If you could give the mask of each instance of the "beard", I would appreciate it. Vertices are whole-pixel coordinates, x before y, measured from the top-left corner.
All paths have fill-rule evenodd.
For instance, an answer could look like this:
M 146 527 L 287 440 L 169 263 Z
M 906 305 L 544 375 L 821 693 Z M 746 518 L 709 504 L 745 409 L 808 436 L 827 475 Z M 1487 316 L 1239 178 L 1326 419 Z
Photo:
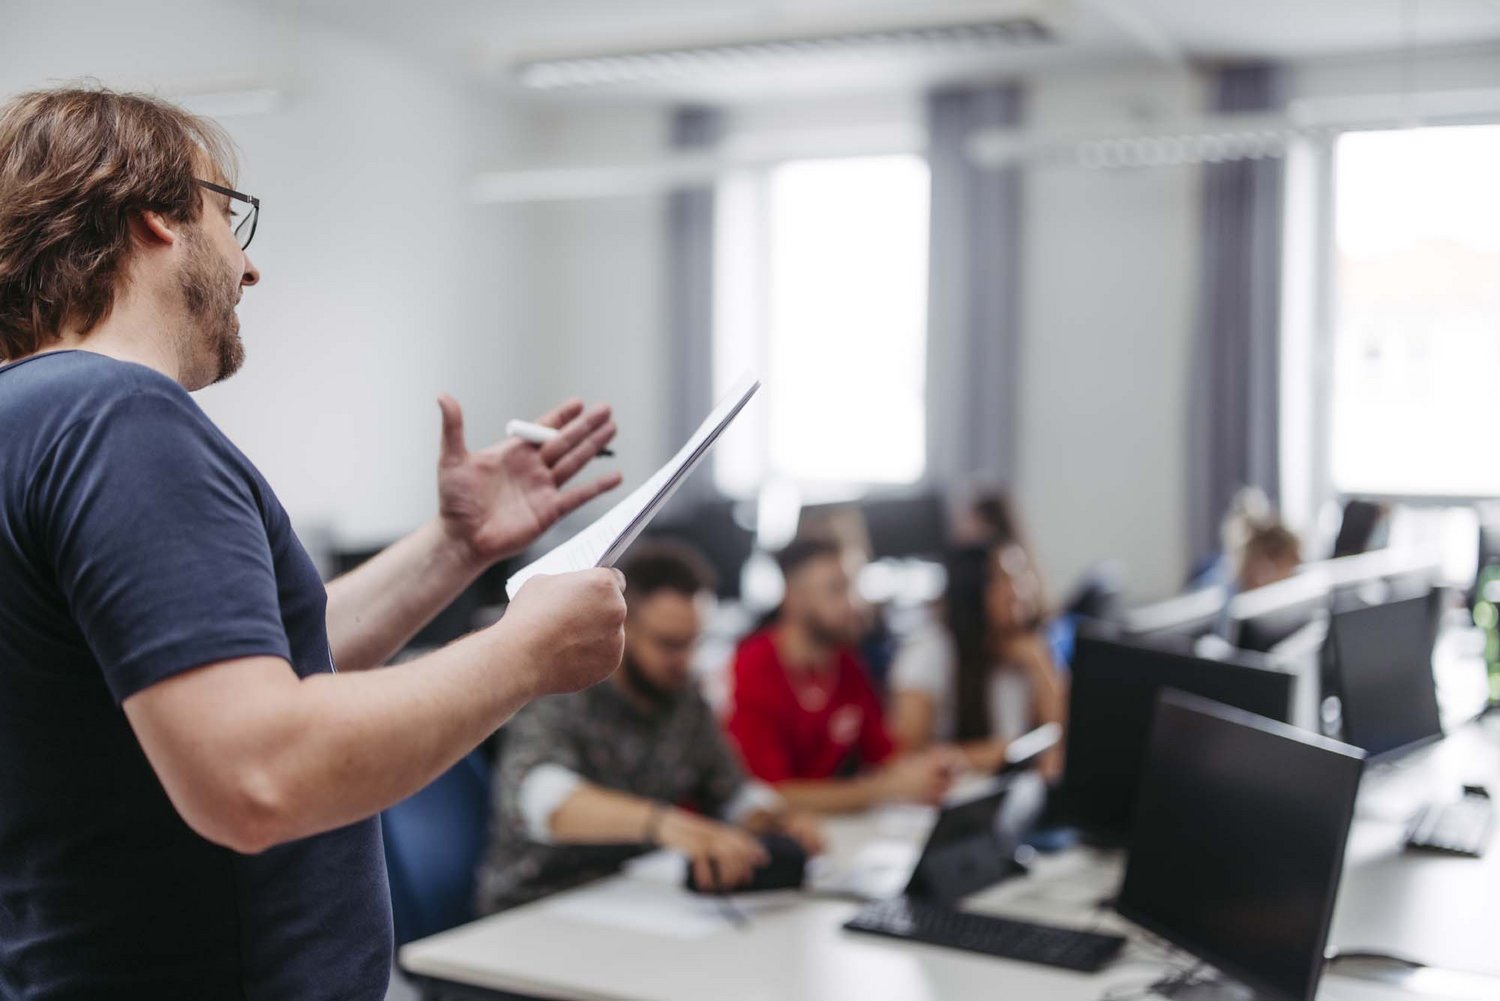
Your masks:
M 808 615 L 803 622 L 804 628 L 809 636 L 818 644 L 825 647 L 834 648 L 850 645 L 854 642 L 856 638 L 848 626 L 839 627 L 831 625 L 818 619 L 814 616 Z
M 186 315 L 186 327 L 178 347 L 184 382 L 194 389 L 222 381 L 237 372 L 243 364 L 245 356 L 235 309 L 239 299 L 239 281 L 229 278 L 204 241 L 189 229 L 186 238 L 185 266 L 179 277 L 179 286 Z
M 649 678 L 628 651 L 622 657 L 621 672 L 628 688 L 658 710 L 664 708 L 675 700 L 678 694 L 676 689 L 661 685 Z

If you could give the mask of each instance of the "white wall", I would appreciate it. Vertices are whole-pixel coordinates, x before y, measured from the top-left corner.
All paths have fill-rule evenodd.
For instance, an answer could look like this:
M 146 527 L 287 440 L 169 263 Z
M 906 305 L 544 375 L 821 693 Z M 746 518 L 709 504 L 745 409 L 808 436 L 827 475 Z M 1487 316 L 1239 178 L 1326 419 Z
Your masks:
M 1024 178 L 1020 454 L 1016 488 L 1039 554 L 1055 587 L 1065 587 L 1092 562 L 1109 558 L 1123 565 L 1128 593 L 1143 600 L 1178 589 L 1191 557 L 1187 550 L 1188 375 L 1196 294 L 1200 172 L 1194 167 L 1104 171 L 1070 167 L 1035 167 Z M 1199 110 L 1202 85 L 1192 76 L 1158 69 L 1043 78 L 1028 88 L 1027 121 L 1047 127 L 1067 128 L 1116 123 L 1144 114 L 1165 117 Z
M 519 219 L 526 287 L 525 308 L 518 340 L 519 357 L 535 380 L 524 389 L 523 400 L 536 410 L 569 396 L 611 403 L 621 430 L 614 448 L 628 483 L 639 483 L 668 456 L 665 201 L 661 196 L 636 196 L 479 209 L 483 213 L 512 214 Z M 666 146 L 668 115 L 658 107 L 625 107 L 602 109 L 564 108 L 536 110 L 527 118 L 528 155 L 542 162 L 626 162 L 654 157 Z
M 329 529 L 348 545 L 386 540 L 434 514 L 433 473 L 438 435 L 437 392 L 452 391 L 467 407 L 471 444 L 497 437 L 507 416 L 534 408 L 534 371 L 517 360 L 518 302 L 524 294 L 513 221 L 501 213 L 477 213 L 464 197 L 472 172 L 504 154 L 516 137 L 505 108 L 442 71 L 316 24 L 285 21 L 244 5 L 178 0 L 88 5 L 27 1 L 7 4 L 0 42 L 0 95 L 89 74 L 109 85 L 178 94 L 257 86 L 275 86 L 285 97 L 274 113 L 223 120 L 243 152 L 240 187 L 263 198 L 262 219 L 251 255 L 263 272 L 263 284 L 248 291 L 240 310 L 249 361 L 237 378 L 200 394 L 201 404 L 262 469 L 303 531 Z

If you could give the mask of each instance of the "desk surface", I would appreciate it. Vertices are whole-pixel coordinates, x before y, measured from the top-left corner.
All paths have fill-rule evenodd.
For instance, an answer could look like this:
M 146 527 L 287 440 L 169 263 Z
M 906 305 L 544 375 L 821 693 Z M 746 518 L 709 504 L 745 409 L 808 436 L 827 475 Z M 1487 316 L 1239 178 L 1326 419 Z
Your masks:
M 1123 959 L 1099 975 L 1085 975 L 943 949 L 849 934 L 839 927 L 858 909 L 855 903 L 794 893 L 735 898 L 752 920 L 743 930 L 722 916 L 717 901 L 691 896 L 675 884 L 676 869 L 649 862 L 634 871 L 407 945 L 399 952 L 402 969 L 434 980 L 550 998 L 584 1001 L 794 1001 L 991 1001 L 1008 998 L 1099 999 L 1110 989 L 1146 985 L 1165 971 L 1164 956 L 1134 938 Z M 1500 978 L 1500 950 L 1494 947 L 1500 923 L 1500 832 L 1481 861 L 1403 854 L 1404 820 L 1418 804 L 1470 782 L 1483 782 L 1500 794 L 1500 717 L 1474 723 L 1394 766 L 1374 766 L 1364 780 L 1331 935 L 1331 949 L 1377 951 Z M 1042 858 L 1031 876 L 1002 884 L 965 901 L 969 909 L 1078 927 L 1130 931 L 1123 919 L 1094 905 L 1115 891 L 1121 870 L 1120 856 L 1080 848 Z M 845 860 L 880 847 L 919 844 L 932 814 L 906 808 L 829 821 L 831 856 Z M 1323 979 L 1319 1001 L 1392 1001 L 1422 996 L 1405 989 L 1330 973 Z

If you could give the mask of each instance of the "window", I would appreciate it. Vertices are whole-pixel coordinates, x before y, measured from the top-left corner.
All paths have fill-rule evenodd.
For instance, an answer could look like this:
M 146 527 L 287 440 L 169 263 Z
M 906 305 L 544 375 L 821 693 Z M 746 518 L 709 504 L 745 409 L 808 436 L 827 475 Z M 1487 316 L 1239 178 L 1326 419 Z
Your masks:
M 1352 133 L 1340 137 L 1336 150 L 1333 253 L 1332 486 L 1342 493 L 1468 497 L 1500 494 L 1500 442 L 1493 430 L 1500 394 L 1500 184 L 1500 124 Z
M 726 439 L 715 464 L 717 486 L 731 496 L 751 496 L 768 480 L 790 480 L 809 498 L 917 482 L 925 467 L 925 372 L 929 187 L 927 162 L 913 155 L 795 161 L 725 180 L 719 190 L 715 324 L 715 376 L 721 389 L 748 366 L 762 373 L 766 383 L 753 430 Z

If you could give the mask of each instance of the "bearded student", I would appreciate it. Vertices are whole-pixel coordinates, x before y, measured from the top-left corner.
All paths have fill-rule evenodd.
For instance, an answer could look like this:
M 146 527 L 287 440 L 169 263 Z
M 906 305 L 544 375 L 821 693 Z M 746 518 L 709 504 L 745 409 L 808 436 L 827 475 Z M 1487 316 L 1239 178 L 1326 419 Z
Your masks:
M 822 849 L 821 831 L 813 819 L 790 809 L 783 797 L 748 776 L 696 685 L 690 668 L 704 625 L 704 604 L 712 590 L 713 573 L 696 550 L 672 542 L 652 542 L 636 546 L 624 566 L 627 609 L 623 666 L 608 682 L 571 696 L 541 700 L 527 707 L 507 728 L 494 797 L 491 847 L 480 875 L 480 911 L 488 912 L 517 905 L 616 871 L 623 862 L 656 846 L 673 850 L 689 859 L 700 885 L 732 889 L 750 880 L 767 857 L 756 835 L 785 833 L 811 854 Z
M 768 625 L 746 638 L 737 648 L 732 668 L 731 708 L 726 725 L 752 774 L 775 788 L 794 807 L 819 812 L 853 812 L 891 801 L 940 803 L 965 763 L 962 753 L 944 744 L 901 755 L 888 729 L 883 710 L 865 669 L 852 648 L 859 627 L 841 547 L 831 539 L 809 538 L 794 541 L 777 555 L 785 583 L 782 606 Z
M 473 453 L 465 447 L 459 405 L 444 397 L 436 517 L 358 569 L 324 586 L 269 484 L 189 395 L 234 374 L 245 357 L 234 307 L 261 275 L 245 252 L 258 224 L 258 201 L 236 190 L 230 145 L 218 127 L 159 100 L 91 88 L 23 94 L 0 110 L 0 634 L 0 999 L 382 999 L 386 995 L 393 933 L 377 812 L 413 793 L 458 760 L 534 696 L 578 690 L 611 674 L 621 658 L 624 606 L 618 574 L 604 569 L 529 581 L 499 623 L 403 666 L 376 669 L 490 564 L 525 547 L 559 517 L 618 482 L 612 477 L 566 486 L 615 432 L 607 408 L 567 404 L 543 418 L 561 434 L 540 449 L 512 439 Z

